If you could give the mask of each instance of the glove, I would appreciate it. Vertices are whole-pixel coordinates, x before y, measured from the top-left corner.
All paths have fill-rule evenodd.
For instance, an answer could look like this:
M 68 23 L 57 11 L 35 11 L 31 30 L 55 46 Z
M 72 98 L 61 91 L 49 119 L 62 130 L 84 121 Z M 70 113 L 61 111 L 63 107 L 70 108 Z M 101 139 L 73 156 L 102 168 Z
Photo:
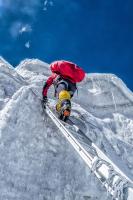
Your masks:
M 47 96 L 43 96 L 43 101 L 45 104 L 49 101 L 48 100 Z
M 46 103 L 47 105 L 48 100 L 47 96 L 43 96 L 42 105 L 45 109 L 46 107 Z

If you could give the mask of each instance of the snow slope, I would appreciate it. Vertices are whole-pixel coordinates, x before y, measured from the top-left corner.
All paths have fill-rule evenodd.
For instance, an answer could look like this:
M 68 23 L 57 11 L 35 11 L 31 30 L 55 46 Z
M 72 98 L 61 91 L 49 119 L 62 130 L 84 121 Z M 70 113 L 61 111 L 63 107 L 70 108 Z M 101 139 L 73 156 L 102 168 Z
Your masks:
M 50 75 L 49 65 L 37 59 L 25 60 L 15 69 L 2 58 L 0 60 L 0 199 L 15 200 L 37 200 L 97 200 L 109 200 L 112 198 L 107 195 L 105 190 L 100 183 L 77 154 L 72 147 L 60 133 L 60 132 L 50 120 L 47 116 L 43 116 L 40 101 L 32 91 L 33 89 L 37 95 L 41 96 L 41 92 L 44 80 Z M 100 147 L 129 178 L 133 180 L 133 111 L 133 94 L 125 85 L 121 80 L 114 75 L 108 74 L 88 74 L 83 82 L 78 86 L 79 90 L 79 95 L 73 98 L 73 112 L 72 110 L 73 119 L 92 140 L 95 143 Z M 53 87 L 49 92 L 49 98 L 53 100 Z

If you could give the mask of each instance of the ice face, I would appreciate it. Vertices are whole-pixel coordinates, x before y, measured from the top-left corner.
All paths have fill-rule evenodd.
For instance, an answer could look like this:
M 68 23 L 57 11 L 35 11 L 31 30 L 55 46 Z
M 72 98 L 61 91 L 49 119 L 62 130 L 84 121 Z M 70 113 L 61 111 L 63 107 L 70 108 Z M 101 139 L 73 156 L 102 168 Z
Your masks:
M 0 199 L 17 200 L 25 199 L 28 200 L 34 199 L 43 200 L 94 200 L 98 199 L 103 200 L 111 199 L 111 197 L 107 196 L 106 191 L 75 151 L 62 135 L 58 129 L 46 115 L 42 114 L 42 110 L 39 97 L 40 97 L 44 80 L 50 75 L 49 65 L 37 59 L 26 60 L 22 62 L 14 69 L 11 65 L 1 58 L 0 63 L 0 152 Z M 133 143 L 133 97 L 132 93 L 119 78 L 111 74 L 88 74 L 82 83 L 78 85 L 79 94 L 74 96 L 72 103 L 72 115 L 75 122 L 106 154 L 108 156 L 132 179 L 133 177 L 133 157 L 132 153 Z M 49 96 L 54 105 L 55 99 L 53 93 L 53 87 L 49 91 Z M 32 91 L 36 92 L 36 96 Z

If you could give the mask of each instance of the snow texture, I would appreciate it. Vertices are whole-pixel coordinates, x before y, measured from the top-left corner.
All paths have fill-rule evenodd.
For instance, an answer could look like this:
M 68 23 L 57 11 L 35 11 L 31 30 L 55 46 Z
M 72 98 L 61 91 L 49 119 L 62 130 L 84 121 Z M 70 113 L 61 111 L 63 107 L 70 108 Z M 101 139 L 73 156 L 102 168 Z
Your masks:
M 48 117 L 42 114 L 42 110 L 40 100 L 33 92 L 33 91 L 39 96 L 41 96 L 43 83 L 50 74 L 49 65 L 37 59 L 25 60 L 18 66 L 14 68 L 2 58 L 0 58 L 0 199 L 11 200 L 84 200 L 109 200 L 112 198 L 106 194 L 106 190 L 102 187 L 100 183 L 69 143 L 65 139 L 57 128 Z M 72 119 L 105 153 L 129 178 L 133 180 L 133 94 L 117 76 L 110 74 L 86 74 L 86 78 L 82 83 L 78 85 L 79 95 L 75 94 L 72 103 Z M 55 102 L 56 100 L 53 96 L 53 87 L 49 92 L 49 98 Z

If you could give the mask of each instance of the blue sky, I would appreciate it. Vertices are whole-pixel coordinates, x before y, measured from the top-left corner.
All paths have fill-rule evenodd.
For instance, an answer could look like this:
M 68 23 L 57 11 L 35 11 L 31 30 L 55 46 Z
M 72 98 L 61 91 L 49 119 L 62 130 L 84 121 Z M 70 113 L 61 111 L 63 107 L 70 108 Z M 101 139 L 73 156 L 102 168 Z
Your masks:
M 85 69 L 86 72 L 90 73 L 94 72 L 103 73 L 113 73 L 120 77 L 127 85 L 133 91 L 133 78 L 132 80 L 133 69 L 133 2 L 128 0 L 127 1 L 109 0 L 39 0 L 0 0 L 0 54 L 13 65 L 16 66 L 23 58 L 38 58 L 49 63 L 58 59 L 66 59 L 75 62 Z

